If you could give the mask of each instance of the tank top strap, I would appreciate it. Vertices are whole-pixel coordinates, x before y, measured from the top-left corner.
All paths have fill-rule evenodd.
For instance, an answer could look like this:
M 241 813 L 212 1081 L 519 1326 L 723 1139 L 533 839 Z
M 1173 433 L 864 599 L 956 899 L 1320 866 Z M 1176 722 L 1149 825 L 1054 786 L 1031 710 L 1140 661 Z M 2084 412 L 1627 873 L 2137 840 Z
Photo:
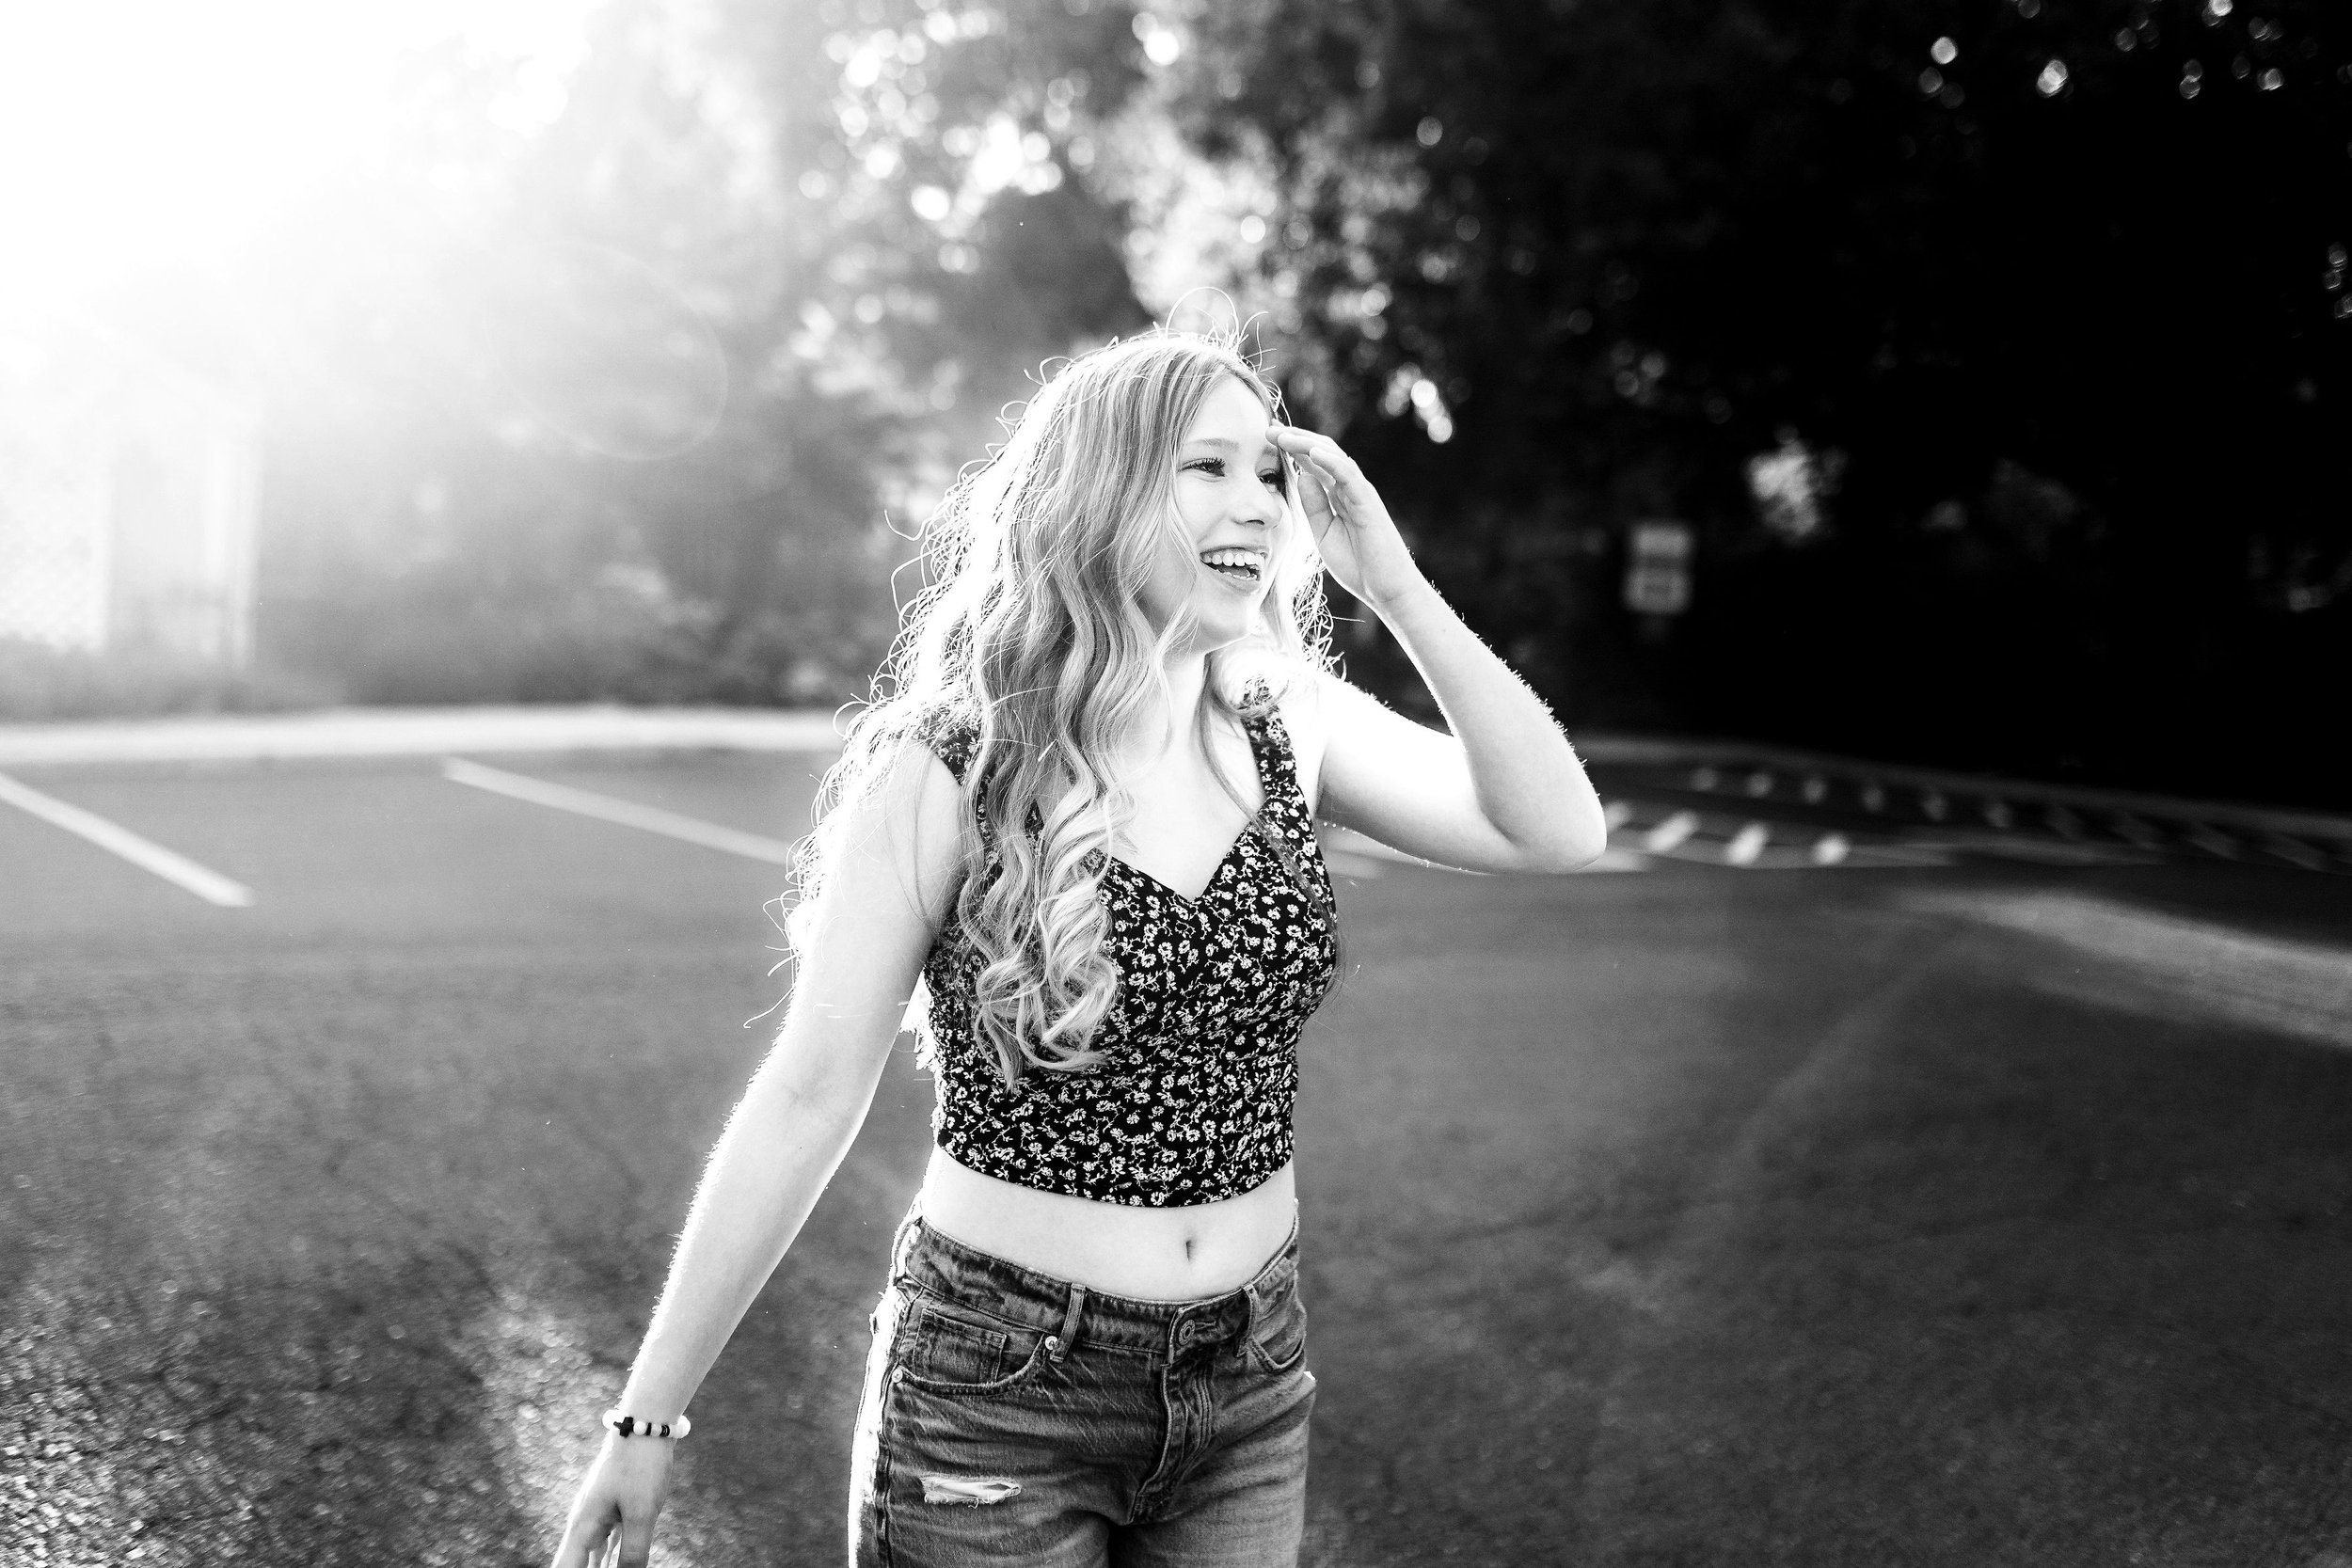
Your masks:
M 964 708 L 946 704 L 919 715 L 906 733 L 929 749 L 946 768 L 960 787 L 964 786 L 978 748 L 979 727 L 977 718 Z M 993 861 L 995 851 L 995 835 L 983 800 L 974 800 L 975 819 L 983 846 Z
M 1284 803 L 1295 807 L 1304 816 L 1306 811 L 1303 789 L 1298 780 L 1292 742 L 1270 684 L 1262 676 L 1252 678 L 1243 690 L 1239 705 L 1257 762 L 1269 804 L 1275 800 L 1278 784 Z
M 917 716 L 909 734 L 936 755 L 959 784 L 962 784 L 977 748 L 979 727 L 974 716 L 954 705 L 941 705 Z

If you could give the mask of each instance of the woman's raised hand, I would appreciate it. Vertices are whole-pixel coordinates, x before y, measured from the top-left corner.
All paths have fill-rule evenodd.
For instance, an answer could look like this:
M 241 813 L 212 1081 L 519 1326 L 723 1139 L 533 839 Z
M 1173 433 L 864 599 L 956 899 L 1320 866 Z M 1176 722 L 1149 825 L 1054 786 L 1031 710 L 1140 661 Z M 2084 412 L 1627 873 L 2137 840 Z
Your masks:
M 667 1439 L 641 1436 L 625 1438 L 611 1433 L 575 1497 L 552 1568 L 647 1568 L 656 1522 L 665 1497 L 674 1445 Z
M 1272 430 L 1272 436 L 1298 477 L 1294 499 L 1309 523 L 1326 568 L 1344 590 L 1377 611 L 1421 583 L 1421 574 L 1378 494 L 1353 459 L 1329 436 L 1279 423 Z

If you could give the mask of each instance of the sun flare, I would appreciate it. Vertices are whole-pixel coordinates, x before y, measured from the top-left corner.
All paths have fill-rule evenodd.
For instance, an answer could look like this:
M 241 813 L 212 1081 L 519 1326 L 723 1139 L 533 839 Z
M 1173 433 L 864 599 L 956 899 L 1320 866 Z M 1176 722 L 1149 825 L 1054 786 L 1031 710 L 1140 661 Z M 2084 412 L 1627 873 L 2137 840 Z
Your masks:
M 581 22 L 593 0 L 495 0 L 466 6 L 448 0 L 233 0 L 194 7 L 180 0 L 105 0 L 93 4 L 9 6 L 0 63 L 0 212 L 8 214 L 0 253 L 0 303 L 32 303 L 129 274 L 167 271 L 230 257 L 260 222 L 304 185 L 389 150 L 401 64 L 418 50 L 443 43 L 546 71 L 577 55 Z

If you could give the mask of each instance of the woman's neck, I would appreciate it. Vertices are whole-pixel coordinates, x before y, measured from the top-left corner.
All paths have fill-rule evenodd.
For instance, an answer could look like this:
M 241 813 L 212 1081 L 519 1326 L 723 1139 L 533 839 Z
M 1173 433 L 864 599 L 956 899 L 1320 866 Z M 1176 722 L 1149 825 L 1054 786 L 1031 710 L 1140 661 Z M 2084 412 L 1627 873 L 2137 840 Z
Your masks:
M 1137 765 L 1148 767 L 1157 764 L 1171 750 L 1184 744 L 1196 727 L 1207 680 L 1205 655 L 1178 656 L 1166 664 L 1167 706 L 1154 703 L 1141 714 L 1131 736 Z

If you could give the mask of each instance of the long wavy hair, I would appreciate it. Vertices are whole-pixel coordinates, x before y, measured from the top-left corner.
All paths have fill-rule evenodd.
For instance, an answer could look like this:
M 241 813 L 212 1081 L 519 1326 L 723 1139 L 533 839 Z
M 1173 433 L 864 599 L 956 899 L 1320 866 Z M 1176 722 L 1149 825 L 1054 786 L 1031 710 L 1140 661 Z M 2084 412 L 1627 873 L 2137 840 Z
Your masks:
M 1179 444 L 1211 393 L 1229 376 L 1248 387 L 1279 418 L 1279 392 L 1230 341 L 1159 329 L 1087 353 L 1047 378 L 993 457 L 962 472 L 923 531 L 924 589 L 908 605 L 898 639 L 818 796 L 818 830 L 803 843 L 787 934 L 805 951 L 809 912 L 824 883 L 833 820 L 881 785 L 914 748 L 911 736 L 946 716 L 977 729 L 978 743 L 961 782 L 958 922 L 980 958 L 973 1006 L 976 1034 L 996 1052 L 1009 1085 L 1026 1069 L 1078 1070 L 1103 1059 L 1089 1044 L 1116 1001 L 1118 971 L 1104 948 L 1107 921 L 1097 889 L 1133 801 L 1107 767 L 1116 742 L 1156 705 L 1168 712 L 1167 657 L 1193 629 L 1189 606 L 1155 630 L 1140 602 L 1155 554 L 1173 546 L 1192 554 L 1174 499 Z M 1329 617 L 1310 531 L 1294 505 L 1270 572 L 1257 647 L 1296 673 L 1328 668 Z M 1197 720 L 1204 755 L 1215 725 L 1241 717 L 1229 657 L 1212 653 Z M 1307 882 L 1294 857 L 1254 815 L 1249 825 L 1303 888 Z M 1248 805 L 1220 769 L 1219 783 L 1237 804 Z

